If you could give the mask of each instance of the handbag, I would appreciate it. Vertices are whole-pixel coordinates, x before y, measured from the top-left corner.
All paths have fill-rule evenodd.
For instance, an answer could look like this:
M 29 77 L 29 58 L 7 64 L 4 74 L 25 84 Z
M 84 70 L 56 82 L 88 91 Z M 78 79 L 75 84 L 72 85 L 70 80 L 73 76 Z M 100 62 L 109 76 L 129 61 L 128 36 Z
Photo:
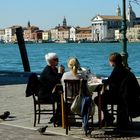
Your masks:
M 80 115 L 81 114 L 81 110 L 82 96 L 81 88 L 82 86 L 82 80 L 80 80 L 79 93 L 75 98 L 70 108 L 72 112 Z

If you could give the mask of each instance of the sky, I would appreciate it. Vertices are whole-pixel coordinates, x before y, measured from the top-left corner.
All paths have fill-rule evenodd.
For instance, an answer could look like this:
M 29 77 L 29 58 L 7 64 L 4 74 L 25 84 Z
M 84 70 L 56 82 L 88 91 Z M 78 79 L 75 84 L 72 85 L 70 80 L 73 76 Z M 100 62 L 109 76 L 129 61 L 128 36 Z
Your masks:
M 116 9 L 118 4 L 122 9 L 122 0 L 70 0 L 0 0 L 0 29 L 6 28 L 15 25 L 27 26 L 27 22 L 30 21 L 31 25 L 34 25 L 40 27 L 40 29 L 46 30 L 54 27 L 61 23 L 62 26 L 62 22 L 64 17 L 65 16 L 67 20 L 67 24 L 71 26 L 90 26 L 91 24 L 91 19 L 98 14 L 107 15 L 116 15 Z M 133 10 L 136 14 L 139 18 L 140 16 L 140 6 L 137 5 L 133 3 L 131 3 Z M 126 0 L 126 9 L 128 6 L 128 0 Z

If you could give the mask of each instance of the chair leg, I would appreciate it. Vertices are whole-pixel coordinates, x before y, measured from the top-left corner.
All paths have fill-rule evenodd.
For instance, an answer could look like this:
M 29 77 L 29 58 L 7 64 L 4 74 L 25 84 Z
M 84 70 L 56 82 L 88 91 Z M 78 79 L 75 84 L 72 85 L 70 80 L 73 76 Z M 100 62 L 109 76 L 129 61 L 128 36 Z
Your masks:
M 66 126 L 66 135 L 68 135 L 68 126 Z
M 39 103 L 38 108 L 38 125 L 40 123 L 40 119 L 41 107 Z
M 55 108 L 55 101 L 52 105 L 53 115 L 53 120 L 54 118 L 53 123 L 54 127 L 56 127 L 56 121 Z
M 36 109 L 36 104 L 34 104 L 34 128 L 36 125 L 36 118 L 37 114 Z
M 67 111 L 69 110 L 66 109 L 67 107 L 65 109 L 65 123 L 66 135 L 68 135 L 68 125 L 69 127 L 68 122 L 68 112 Z

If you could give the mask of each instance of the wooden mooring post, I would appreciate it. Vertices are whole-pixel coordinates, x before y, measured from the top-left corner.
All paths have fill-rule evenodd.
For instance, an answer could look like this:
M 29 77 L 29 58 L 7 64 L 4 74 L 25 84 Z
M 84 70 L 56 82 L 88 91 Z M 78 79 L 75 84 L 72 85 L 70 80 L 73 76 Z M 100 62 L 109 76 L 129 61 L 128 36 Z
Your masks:
M 24 69 L 25 72 L 30 72 L 31 71 L 30 67 L 27 53 L 24 40 L 23 36 L 23 32 L 22 27 L 18 27 L 17 29 L 16 27 L 16 34 L 19 48 L 22 60 L 22 62 Z

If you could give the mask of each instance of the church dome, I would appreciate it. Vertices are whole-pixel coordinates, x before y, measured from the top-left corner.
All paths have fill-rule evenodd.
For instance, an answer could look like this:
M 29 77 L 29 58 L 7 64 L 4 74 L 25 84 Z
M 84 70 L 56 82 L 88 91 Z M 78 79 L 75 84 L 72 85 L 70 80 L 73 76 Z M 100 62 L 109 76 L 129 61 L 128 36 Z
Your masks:
M 133 12 L 132 7 L 130 3 L 129 3 L 127 15 L 128 19 L 132 19 L 135 20 L 136 19 L 136 15 L 134 11 Z

